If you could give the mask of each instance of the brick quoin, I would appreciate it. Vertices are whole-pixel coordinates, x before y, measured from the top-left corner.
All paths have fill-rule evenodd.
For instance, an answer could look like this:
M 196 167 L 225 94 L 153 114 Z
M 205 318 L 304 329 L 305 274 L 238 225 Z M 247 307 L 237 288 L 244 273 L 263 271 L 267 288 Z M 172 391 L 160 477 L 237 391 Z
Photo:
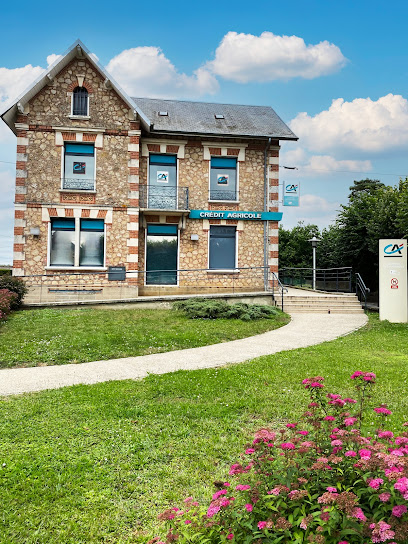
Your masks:
M 279 237 L 277 236 L 270 236 L 269 239 L 269 244 L 278 244 L 279 242 Z
M 279 157 L 279 150 L 270 150 L 269 153 L 271 157 Z
M 27 131 L 25 130 L 19 130 L 21 131 L 17 131 L 17 137 L 27 137 Z
M 24 199 L 25 195 L 21 194 L 16 194 L 15 197 L 15 202 L 20 202 L 18 203 L 24 202 Z
M 26 170 L 27 165 L 26 161 L 16 161 L 16 169 L 19 170 Z
M 214 148 L 210 147 L 209 149 L 209 153 L 212 155 L 221 155 L 221 148 Z
M 128 254 L 138 254 L 138 247 L 134 246 L 129 246 L 128 249 Z
M 26 178 L 18 178 L 20 177 L 16 178 L 16 186 L 25 186 Z
M 13 251 L 16 252 L 23 252 L 24 246 L 24 244 L 18 243 L 13 245 Z
M 277 251 L 270 251 L 269 253 L 269 257 L 272 258 L 278 258 L 279 254 L 279 252 Z
M 167 145 L 166 148 L 166 153 L 178 153 L 179 149 L 179 146 L 175 145 Z
M 100 218 L 106 218 L 107 212 L 107 210 L 99 210 L 98 213 L 97 217 Z
M 275 172 L 279 171 L 279 165 L 277 164 L 273 164 L 271 165 L 270 166 L 270 170 Z
M 130 183 L 129 186 L 129 190 L 132 191 L 137 191 L 139 188 L 139 184 L 135 183 Z
M 129 222 L 134 222 L 138 223 L 139 219 L 138 215 L 129 215 L 128 218 L 129 218 Z
M 28 116 L 23 114 L 19 114 L 18 113 L 16 122 L 19 123 L 28 123 Z
M 130 167 L 129 170 L 129 174 L 132 175 L 139 175 L 139 168 L 137 167 Z
M 90 210 L 84 209 L 82 209 L 81 212 L 81 217 L 84 218 L 89 218 L 90 216 Z
M 24 235 L 24 227 L 14 227 L 14 235 Z
M 27 149 L 27 146 L 23 145 L 17 145 L 17 153 L 26 153 Z
M 227 155 L 232 156 L 238 156 L 240 151 L 239 149 L 227 149 Z
M 139 144 L 140 140 L 140 137 L 138 136 L 130 136 L 130 143 L 133 144 Z
M 131 271 L 138 270 L 138 263 L 127 263 L 127 270 Z
M 131 121 L 130 124 L 130 130 L 139 130 L 140 128 L 140 122 L 138 121 Z
M 139 199 L 129 199 L 129 206 L 132 207 L 139 207 Z
M 137 239 L 139 236 L 139 235 L 138 231 L 128 231 L 128 237 L 133 239 Z
M 13 268 L 16 269 L 22 269 L 23 267 L 23 261 L 21 260 L 14 260 L 13 263 Z
M 139 152 L 134 151 L 130 151 L 129 154 L 130 159 L 139 159 Z
M 15 214 L 14 215 L 15 219 L 24 219 L 25 215 L 25 212 L 22 210 L 15 210 Z

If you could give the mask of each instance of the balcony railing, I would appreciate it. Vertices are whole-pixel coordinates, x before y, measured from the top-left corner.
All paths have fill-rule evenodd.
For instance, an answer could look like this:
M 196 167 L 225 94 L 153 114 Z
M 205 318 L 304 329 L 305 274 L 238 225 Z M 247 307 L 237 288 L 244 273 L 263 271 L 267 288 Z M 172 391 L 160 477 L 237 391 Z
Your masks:
M 214 201 L 238 201 L 238 192 L 234 190 L 226 190 L 214 189 L 210 189 L 209 196 L 209 200 Z
M 161 210 L 159 209 L 174 210 L 189 210 L 189 198 L 188 187 L 176 187 L 174 186 L 164 187 L 153 185 L 139 185 L 139 193 L 140 207 L 143 208 Z
M 95 186 L 95 181 L 92 179 L 70 178 L 63 178 L 62 188 L 68 190 L 94 190 Z

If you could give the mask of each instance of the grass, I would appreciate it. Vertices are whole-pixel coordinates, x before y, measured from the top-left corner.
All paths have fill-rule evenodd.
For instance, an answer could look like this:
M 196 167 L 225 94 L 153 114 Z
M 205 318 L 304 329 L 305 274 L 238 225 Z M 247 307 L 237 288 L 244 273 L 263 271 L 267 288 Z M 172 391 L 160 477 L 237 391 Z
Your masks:
M 281 313 L 275 318 L 246 322 L 234 319 L 202 320 L 190 320 L 181 311 L 171 310 L 139 310 L 73 309 L 37 309 L 17 312 L 12 314 L 7 321 L 0 324 L 0 367 L 29 366 L 76 363 L 148 354 L 201 346 L 238 339 L 258 334 L 280 327 L 288 322 L 289 317 Z
M 299 384 L 301 379 L 313 375 L 325 376 L 330 391 L 344 394 L 351 389 L 349 377 L 355 369 L 377 372 L 378 380 L 373 403 L 387 402 L 393 412 L 388 427 L 398 431 L 408 418 L 408 325 L 380 322 L 372 315 L 368 326 L 348 336 L 320 345 L 267 356 L 245 363 L 222 368 L 178 372 L 160 376 L 152 375 L 140 382 L 125 381 L 73 387 L 4 399 L 0 402 L 0 484 L 2 500 L 0 522 L 1 544 L 45 544 L 146 543 L 149 533 L 157 525 L 156 514 L 169 505 L 180 503 L 184 497 L 208 498 L 213 492 L 212 481 L 225 478 L 230 464 L 235 461 L 254 429 L 267 425 L 275 426 L 298 417 L 304 407 L 306 393 Z M 376 420 L 373 414 L 366 424 L 374 427 Z

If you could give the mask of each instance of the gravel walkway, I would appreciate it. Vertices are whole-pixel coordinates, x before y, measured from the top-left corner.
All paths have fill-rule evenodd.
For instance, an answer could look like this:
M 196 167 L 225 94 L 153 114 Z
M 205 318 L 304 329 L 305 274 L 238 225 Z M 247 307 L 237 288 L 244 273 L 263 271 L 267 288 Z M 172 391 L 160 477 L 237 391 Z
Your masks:
M 150 373 L 161 374 L 183 369 L 198 369 L 238 363 L 261 356 L 322 343 L 350 333 L 366 324 L 367 318 L 365 314 L 292 314 L 290 323 L 279 329 L 244 339 L 202 347 L 142 356 L 78 364 L 0 370 L 0 395 L 10 395 L 58 388 L 78 384 L 91 384 L 113 380 L 141 379 Z

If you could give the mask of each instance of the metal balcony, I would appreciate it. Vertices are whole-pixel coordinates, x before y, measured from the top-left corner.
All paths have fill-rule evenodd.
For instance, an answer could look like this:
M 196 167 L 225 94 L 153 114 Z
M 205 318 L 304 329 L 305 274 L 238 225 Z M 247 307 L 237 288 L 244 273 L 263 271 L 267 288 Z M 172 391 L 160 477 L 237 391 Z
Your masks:
M 70 178 L 63 178 L 62 189 L 71 190 L 95 190 L 95 181 L 92 179 Z
M 176 186 L 163 187 L 155 185 L 139 185 L 139 194 L 140 208 L 155 210 L 189 210 L 189 198 L 188 187 L 174 187 Z

